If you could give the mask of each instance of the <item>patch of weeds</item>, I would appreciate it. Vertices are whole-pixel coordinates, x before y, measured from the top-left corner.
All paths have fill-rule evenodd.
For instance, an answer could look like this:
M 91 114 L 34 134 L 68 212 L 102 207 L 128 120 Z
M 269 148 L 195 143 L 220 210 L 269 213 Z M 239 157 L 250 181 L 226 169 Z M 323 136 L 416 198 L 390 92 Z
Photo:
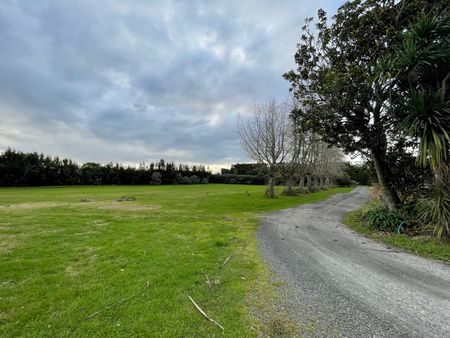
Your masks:
M 123 196 L 114 200 L 117 202 L 121 202 L 132 201 L 136 201 L 136 198 L 133 196 Z
M 22 234 L 0 234 L 0 253 L 4 254 L 5 253 L 9 253 L 13 252 L 16 248 L 23 244 L 25 239 L 26 235 Z
M 274 287 L 283 287 L 287 285 L 288 284 L 284 281 L 273 281 L 272 284 Z
M 296 326 L 293 322 L 286 318 L 276 317 L 271 320 L 268 325 L 268 330 L 267 334 L 271 337 L 295 337 L 296 327 Z

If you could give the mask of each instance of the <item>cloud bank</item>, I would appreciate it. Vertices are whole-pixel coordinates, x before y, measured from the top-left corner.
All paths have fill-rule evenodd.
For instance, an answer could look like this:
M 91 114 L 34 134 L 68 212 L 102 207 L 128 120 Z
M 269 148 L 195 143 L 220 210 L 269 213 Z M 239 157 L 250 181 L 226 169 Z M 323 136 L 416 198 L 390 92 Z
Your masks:
M 319 7 L 334 11 L 338 4 L 332 1 L 271 1 L 267 0 L 225 1 L 158 1 L 154 0 L 50 1 L 2 0 L 0 6 L 0 149 L 11 147 L 18 150 L 42 152 L 83 161 L 135 163 L 163 158 L 179 162 L 210 164 L 215 167 L 246 160 L 245 154 L 241 151 L 236 129 L 237 115 L 249 113 L 255 102 L 264 102 L 271 97 L 284 98 L 288 93 L 288 84 L 280 76 L 293 66 L 293 56 L 304 18 L 315 14 Z

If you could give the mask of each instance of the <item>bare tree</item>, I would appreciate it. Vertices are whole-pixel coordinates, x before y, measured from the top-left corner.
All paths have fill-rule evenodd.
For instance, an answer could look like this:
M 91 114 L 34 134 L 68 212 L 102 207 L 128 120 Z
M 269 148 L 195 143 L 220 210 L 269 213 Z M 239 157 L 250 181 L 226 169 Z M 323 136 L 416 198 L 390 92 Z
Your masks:
M 285 188 L 283 192 L 284 195 L 295 195 L 296 193 L 294 189 L 296 179 L 299 167 L 299 161 L 301 154 L 302 140 L 299 138 L 303 135 L 295 130 L 295 125 L 291 124 L 291 130 L 288 141 L 290 143 L 290 147 L 291 151 L 287 155 L 285 161 L 281 167 L 281 173 L 285 181 Z
M 290 134 L 289 132 L 290 151 L 285 161 L 282 166 L 282 172 L 285 182 L 285 188 L 282 194 L 289 195 L 294 195 L 297 193 L 294 189 L 295 184 L 302 171 L 306 159 L 308 143 L 306 137 L 306 133 L 303 132 L 301 124 L 296 123 L 290 116 L 289 121 Z M 291 112 L 298 108 L 298 100 L 293 97 L 291 97 L 289 101 L 289 109 Z
M 300 193 L 304 193 L 304 184 L 305 176 L 309 169 L 312 156 L 312 144 L 311 133 L 303 131 L 299 125 L 292 123 L 291 126 L 291 131 L 290 140 L 291 144 L 290 148 L 291 150 L 283 166 L 283 175 L 286 185 L 284 192 L 285 195 L 295 195 L 296 193 L 294 187 L 298 181 L 299 183 Z
M 332 184 L 332 177 L 339 174 L 339 168 L 342 162 L 343 154 L 341 150 L 324 142 L 320 136 L 312 130 L 308 124 L 305 124 L 301 117 L 292 114 L 296 143 L 296 147 L 293 147 L 298 151 L 296 168 L 299 179 L 299 189 L 301 193 L 306 192 L 311 192 L 315 190 L 329 188 Z M 301 103 L 293 97 L 292 102 L 292 111 L 299 111 L 303 109 Z M 306 180 L 306 188 L 305 185 L 305 178 Z
M 299 154 L 297 170 L 299 178 L 299 187 L 300 193 L 310 192 L 312 185 L 312 180 L 311 176 L 315 169 L 314 164 L 316 160 L 316 144 L 317 142 L 316 135 L 310 132 L 299 129 L 300 135 L 298 138 L 302 143 L 298 146 L 301 150 Z M 305 184 L 305 178 L 306 180 L 306 187 Z
M 341 173 L 341 169 L 343 161 L 343 153 L 339 148 L 331 146 L 329 144 L 322 141 L 317 141 L 315 147 L 315 158 L 313 162 L 313 172 L 315 175 L 315 189 L 325 189 L 331 187 L 331 177 L 336 176 Z
M 252 114 L 249 118 L 243 119 L 239 116 L 238 128 L 242 146 L 250 158 L 261 164 L 265 171 L 267 178 L 267 188 L 264 196 L 271 198 L 275 198 L 275 178 L 291 150 L 292 142 L 289 142 L 290 135 L 289 108 L 287 104 L 278 105 L 275 100 L 271 100 L 268 104 L 264 105 L 256 106 Z

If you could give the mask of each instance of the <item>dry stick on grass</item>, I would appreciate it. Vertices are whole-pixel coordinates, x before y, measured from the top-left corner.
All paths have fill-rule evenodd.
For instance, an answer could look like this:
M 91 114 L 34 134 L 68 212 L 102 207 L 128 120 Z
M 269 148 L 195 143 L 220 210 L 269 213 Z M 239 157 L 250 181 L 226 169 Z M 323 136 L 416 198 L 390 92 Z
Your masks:
M 231 255 L 227 257 L 223 264 L 224 266 L 226 264 L 231 257 Z
M 208 316 L 197 304 L 190 296 L 188 296 L 191 301 L 199 312 L 209 321 L 221 328 L 224 332 L 224 327 L 222 326 L 217 322 L 213 319 L 209 317 Z

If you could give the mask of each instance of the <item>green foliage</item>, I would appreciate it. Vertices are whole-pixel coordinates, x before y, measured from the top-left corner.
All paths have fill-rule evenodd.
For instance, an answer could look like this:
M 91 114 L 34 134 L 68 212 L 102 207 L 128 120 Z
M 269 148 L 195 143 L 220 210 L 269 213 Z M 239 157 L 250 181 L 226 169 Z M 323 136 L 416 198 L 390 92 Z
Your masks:
M 433 227 L 434 232 L 438 238 L 442 238 L 443 235 L 450 236 L 450 194 L 445 190 L 450 188 L 450 187 L 444 187 L 440 182 L 436 182 L 434 193 L 432 197 L 423 201 L 422 206 L 422 211 L 420 217 L 423 222 L 429 226 Z
M 339 8 L 330 25 L 324 10 L 319 10 L 315 30 L 311 29 L 312 18 L 307 18 L 295 57 L 297 68 L 284 75 L 291 84 L 291 90 L 300 102 L 299 108 L 292 112 L 297 122 L 319 133 L 326 142 L 340 147 L 348 152 L 359 152 L 372 158 L 385 199 L 389 208 L 396 208 L 400 201 L 398 188 L 403 189 L 403 201 L 411 186 L 406 179 L 401 187 L 396 186 L 398 169 L 387 160 L 393 144 L 405 139 L 405 134 L 414 140 L 421 139 L 420 152 L 424 158 L 446 159 L 450 110 L 448 104 L 449 56 L 449 29 L 448 20 L 442 20 L 446 24 L 438 25 L 439 20 L 422 20 L 422 13 L 447 13 L 448 1 L 441 0 L 433 1 L 419 0 L 403 1 L 355 0 L 347 2 Z M 414 148 L 401 141 L 404 150 Z M 410 28 L 410 22 L 418 22 Z M 435 92 L 436 85 L 442 89 Z M 414 91 L 410 91 L 412 83 Z
M 189 179 L 190 183 L 206 183 L 211 173 L 203 166 L 190 166 L 182 164 L 176 167 L 174 163 L 161 160 L 157 163 L 143 164 L 138 168 L 109 163 L 105 165 L 90 162 L 80 165 L 68 159 L 59 160 L 58 156 L 54 158 L 35 153 L 23 153 L 8 149 L 0 155 L 0 186 L 42 186 L 65 185 L 106 185 L 111 184 L 118 185 L 125 184 L 129 185 L 138 184 L 175 184 L 177 173 Z
M 362 219 L 363 215 L 375 206 L 372 202 L 359 209 L 347 214 L 344 218 L 344 223 L 352 229 L 359 233 L 363 234 L 368 237 L 385 243 L 391 245 L 399 247 L 417 254 L 441 260 L 446 262 L 450 262 L 450 243 L 436 239 L 430 236 L 423 235 L 417 236 L 403 233 L 399 235 L 394 232 L 380 232 L 378 229 L 366 226 Z
M 382 2 L 373 0 L 347 2 L 339 8 L 330 25 L 324 10 L 319 10 L 316 26 L 317 34 L 310 28 L 313 18 L 307 18 L 295 57 L 297 69 L 284 75 L 291 84 L 291 89 L 300 103 L 299 108 L 293 112 L 296 121 L 308 129 L 314 130 L 329 144 L 338 146 L 348 152 L 359 152 L 372 157 L 385 194 L 390 207 L 394 208 L 399 200 L 392 186 L 393 179 L 386 158 L 389 137 L 394 137 L 390 131 L 390 119 L 386 112 L 385 106 L 389 98 L 388 88 L 374 81 L 376 61 L 393 49 L 401 34 L 399 28 L 413 7 L 409 2 L 404 13 L 392 2 Z
M 405 204 L 394 210 L 390 210 L 380 205 L 379 202 L 373 202 L 361 213 L 360 218 L 363 224 L 368 227 L 379 230 L 390 232 L 397 232 L 398 227 L 401 225 L 400 232 L 406 231 L 412 233 L 424 227 L 424 224 L 420 216 L 422 209 L 415 204 Z
M 434 168 L 447 161 L 448 157 L 450 138 L 450 93 L 447 89 L 450 81 L 450 65 L 448 61 L 450 57 L 450 13 L 448 9 L 442 11 L 436 10 L 430 13 L 422 14 L 408 26 L 402 37 L 402 44 L 393 52 L 385 58 L 385 68 L 379 72 L 386 83 L 392 82 L 393 108 L 407 133 L 420 140 L 419 155 L 420 162 L 424 167 L 429 163 Z
M 425 167 L 430 160 L 432 167 L 436 167 L 441 163 L 447 161 L 450 139 L 449 135 L 450 125 L 450 100 L 443 100 L 439 92 L 428 90 L 423 90 L 419 91 L 412 88 L 409 93 L 408 114 L 404 122 L 408 134 L 416 136 L 420 139 L 419 155 L 420 163 Z M 448 58 L 450 60 L 450 51 Z
M 343 171 L 352 181 L 356 181 L 360 185 L 370 185 L 372 181 L 372 177 L 375 176 L 373 168 L 370 163 L 367 162 L 362 164 L 354 164 L 348 162 L 344 165 Z
M 179 173 L 177 173 L 175 183 L 178 184 L 204 184 L 209 183 L 209 178 L 205 177 L 206 178 L 201 178 L 195 175 L 189 176 L 184 176 Z
M 422 219 L 432 226 L 437 236 L 450 235 L 450 166 L 449 162 L 450 140 L 450 92 L 448 88 L 450 80 L 450 14 L 448 7 L 443 10 L 436 10 L 424 13 L 409 25 L 403 34 L 402 45 L 390 55 L 386 56 L 381 76 L 386 83 L 391 83 L 393 103 L 392 107 L 406 133 L 420 141 L 418 152 L 418 161 L 424 167 L 428 165 L 432 168 L 435 179 L 434 195 L 426 202 L 427 206 L 422 214 Z
M 336 186 L 341 187 L 349 187 L 353 185 L 353 184 L 352 180 L 348 177 L 344 176 L 339 176 L 335 178 L 335 182 Z
M 263 176 L 245 175 L 225 174 L 221 175 L 215 174 L 217 175 L 212 175 L 210 178 L 211 183 L 215 183 L 236 184 L 241 184 L 260 185 L 264 185 L 266 180 Z
M 151 179 L 150 184 L 155 185 L 160 185 L 162 181 L 161 178 L 161 173 L 159 172 L 153 172 L 151 176 Z
M 363 215 L 362 219 L 366 225 L 372 228 L 384 231 L 394 232 L 397 228 L 402 223 L 407 227 L 407 218 L 405 214 L 400 210 L 389 210 L 384 207 L 378 207 L 368 211 Z
M 403 140 L 390 146 L 387 161 L 390 164 L 393 180 L 391 180 L 392 185 L 398 194 L 401 203 L 417 203 L 420 199 L 428 197 L 432 194 L 430 187 L 431 187 L 434 179 L 432 171 L 429 167 L 422 167 L 417 164 L 417 159 L 415 155 L 411 153 L 411 149 L 415 149 L 415 143 L 407 142 Z
M 232 165 L 230 171 L 231 174 L 240 175 L 245 175 L 262 176 L 266 169 L 264 164 L 252 163 L 238 163 Z

